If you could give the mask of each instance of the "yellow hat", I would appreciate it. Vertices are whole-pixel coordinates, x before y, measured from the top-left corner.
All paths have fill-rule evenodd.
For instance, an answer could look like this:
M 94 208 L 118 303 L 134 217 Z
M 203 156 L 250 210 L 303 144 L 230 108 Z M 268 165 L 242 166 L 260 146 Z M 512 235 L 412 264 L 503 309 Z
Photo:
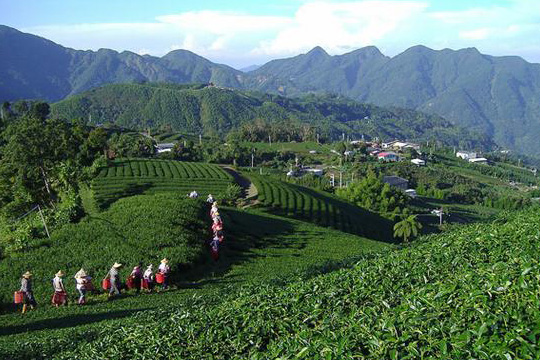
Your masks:
M 161 260 L 161 263 L 167 263 L 170 261 L 166 258 L 165 258 Z
M 26 272 L 22 275 L 22 277 L 27 278 L 31 277 L 33 274 L 28 271 Z
M 75 275 L 75 278 L 79 278 L 86 277 L 87 275 L 84 269 L 81 268 Z
M 62 270 L 59 270 L 56 274 L 56 276 L 61 277 L 65 275 Z
M 114 262 L 116 263 L 112 266 L 115 268 L 118 268 L 122 266 L 122 264 L 117 262 Z

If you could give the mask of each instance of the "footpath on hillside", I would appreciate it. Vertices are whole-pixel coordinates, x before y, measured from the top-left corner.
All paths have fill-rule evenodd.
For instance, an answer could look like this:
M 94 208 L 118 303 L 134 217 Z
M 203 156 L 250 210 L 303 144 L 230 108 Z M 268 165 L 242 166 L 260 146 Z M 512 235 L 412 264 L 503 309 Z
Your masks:
M 258 195 L 258 191 L 255 185 L 247 178 L 238 173 L 235 169 L 227 165 L 220 165 L 222 169 L 228 173 L 233 177 L 235 181 L 242 189 L 242 193 L 241 197 L 242 199 L 250 202 L 248 206 L 254 205 L 259 202 L 256 200 Z

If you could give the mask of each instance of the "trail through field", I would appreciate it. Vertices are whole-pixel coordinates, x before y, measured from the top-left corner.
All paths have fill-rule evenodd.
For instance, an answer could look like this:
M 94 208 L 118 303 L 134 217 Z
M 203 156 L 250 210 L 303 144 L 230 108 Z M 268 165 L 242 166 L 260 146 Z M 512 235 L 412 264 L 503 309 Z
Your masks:
M 246 200 L 252 200 L 252 203 L 248 206 L 254 205 L 259 202 L 256 199 L 258 195 L 258 190 L 256 186 L 247 178 L 241 175 L 235 170 L 229 166 L 222 166 L 222 168 L 232 176 L 236 182 L 242 189 L 243 193 L 242 194 L 242 198 Z

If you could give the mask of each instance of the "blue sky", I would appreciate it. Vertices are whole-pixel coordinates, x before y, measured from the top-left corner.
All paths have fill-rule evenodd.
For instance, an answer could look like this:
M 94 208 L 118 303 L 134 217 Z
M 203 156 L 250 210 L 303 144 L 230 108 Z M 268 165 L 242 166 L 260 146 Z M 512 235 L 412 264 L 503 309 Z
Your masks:
M 77 49 L 90 49 L 109 48 L 119 51 L 127 50 L 142 54 L 161 56 L 172 50 L 181 48 L 193 51 L 213 61 L 228 64 L 237 68 L 253 64 L 261 64 L 271 59 L 292 56 L 308 51 L 319 44 L 330 54 L 342 54 L 364 46 L 375 45 L 386 55 L 393 56 L 414 45 L 421 44 L 435 49 L 450 48 L 476 47 L 483 53 L 494 55 L 518 55 L 531 62 L 540 62 L 540 0 L 456 0 L 452 1 L 418 0 L 270 0 L 202 0 L 198 1 L 148 0 L 0 0 L 0 23 L 50 39 L 62 45 Z

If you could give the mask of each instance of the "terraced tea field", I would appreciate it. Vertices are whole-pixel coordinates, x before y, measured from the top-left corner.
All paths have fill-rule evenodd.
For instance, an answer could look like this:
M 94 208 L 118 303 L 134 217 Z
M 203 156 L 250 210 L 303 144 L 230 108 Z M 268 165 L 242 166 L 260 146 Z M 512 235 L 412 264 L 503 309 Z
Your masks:
M 203 163 L 184 162 L 169 160 L 129 159 L 120 159 L 114 161 L 112 165 L 102 169 L 92 183 L 92 188 L 97 204 L 103 208 L 120 198 L 138 194 L 152 194 L 160 192 L 172 192 L 185 194 L 195 190 L 202 196 L 206 196 L 209 192 L 218 197 L 223 194 L 227 187 L 233 180 L 231 176 L 216 165 Z
M 258 189 L 258 200 L 269 212 L 281 215 L 290 216 L 312 222 L 322 226 L 331 227 L 343 231 L 360 235 L 379 240 L 392 241 L 392 223 L 376 214 L 369 211 L 352 205 L 332 195 L 301 186 L 250 174 L 250 178 Z

